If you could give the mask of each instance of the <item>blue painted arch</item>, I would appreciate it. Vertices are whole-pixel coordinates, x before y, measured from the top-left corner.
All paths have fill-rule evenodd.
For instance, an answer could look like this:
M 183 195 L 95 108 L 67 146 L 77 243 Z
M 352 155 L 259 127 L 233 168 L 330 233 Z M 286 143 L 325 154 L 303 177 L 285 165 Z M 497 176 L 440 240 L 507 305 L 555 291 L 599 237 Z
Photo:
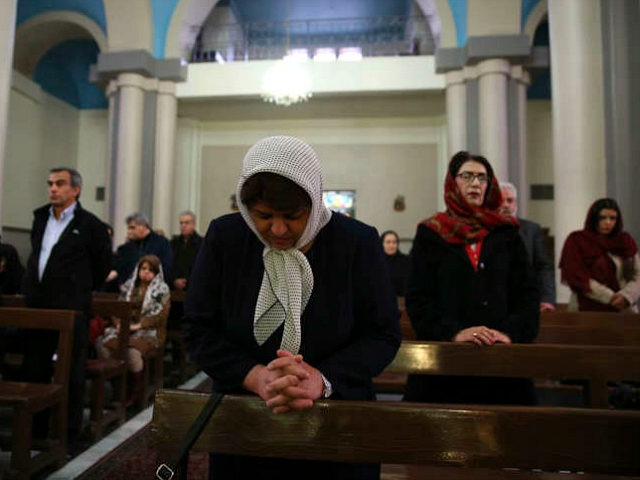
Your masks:
M 99 51 L 98 45 L 93 40 L 71 40 L 57 45 L 49 50 L 39 61 L 33 75 L 33 80 L 39 84 L 45 91 L 79 109 L 103 109 L 108 107 L 108 102 L 101 89 L 89 82 L 89 66 L 96 62 Z
M 102 30 L 106 35 L 107 31 L 106 13 L 104 7 L 103 0 L 18 0 L 16 24 L 18 26 L 30 18 L 43 13 L 59 11 L 73 11 L 84 15 L 93 20 Z

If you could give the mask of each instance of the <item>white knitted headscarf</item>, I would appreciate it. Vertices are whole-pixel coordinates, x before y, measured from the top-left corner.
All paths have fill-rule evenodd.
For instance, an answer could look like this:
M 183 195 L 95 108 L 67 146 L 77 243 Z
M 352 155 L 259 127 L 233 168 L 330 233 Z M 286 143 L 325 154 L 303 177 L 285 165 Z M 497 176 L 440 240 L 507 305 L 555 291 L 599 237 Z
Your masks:
M 313 290 L 313 273 L 306 257 L 299 249 L 309 244 L 330 219 L 332 213 L 324 205 L 322 200 L 323 176 L 317 155 L 309 145 L 297 138 L 286 136 L 275 136 L 260 140 L 248 151 L 244 159 L 242 172 L 237 187 L 236 195 L 240 212 L 248 225 L 265 246 L 263 251 L 264 273 L 254 316 L 254 335 L 258 344 L 262 345 L 284 321 L 284 328 L 281 347 L 295 354 L 299 351 L 301 340 L 301 328 L 300 319 Z M 242 187 L 248 178 L 260 172 L 268 172 L 280 175 L 289 179 L 305 190 L 311 199 L 312 206 L 305 230 L 293 248 L 286 250 L 273 249 L 257 230 L 246 206 L 240 201 Z

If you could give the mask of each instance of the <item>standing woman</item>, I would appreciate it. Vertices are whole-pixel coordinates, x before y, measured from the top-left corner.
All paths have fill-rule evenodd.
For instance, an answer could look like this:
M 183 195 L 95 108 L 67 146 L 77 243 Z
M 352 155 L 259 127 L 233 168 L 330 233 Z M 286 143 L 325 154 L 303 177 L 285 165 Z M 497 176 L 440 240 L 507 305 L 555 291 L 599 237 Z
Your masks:
M 563 247 L 560 263 L 563 281 L 573 292 L 567 309 L 585 311 L 607 311 L 616 312 L 627 311 L 638 312 L 637 302 L 640 295 L 640 259 L 636 243 L 630 234 L 624 231 L 621 211 L 616 201 L 609 198 L 602 198 L 594 202 L 589 209 L 583 230 L 575 231 L 568 236 Z
M 399 238 L 397 233 L 392 230 L 388 230 L 382 233 L 381 238 L 383 249 L 396 295 L 400 297 L 404 297 L 406 293 L 406 284 L 408 279 L 409 269 L 409 257 L 399 250 Z
M 295 137 L 278 136 L 261 139 L 246 154 L 237 188 L 240 212 L 223 216 L 212 221 L 197 257 L 185 303 L 185 332 L 191 355 L 212 379 L 214 391 L 256 394 L 275 415 L 311 408 L 316 400 L 327 398 L 347 400 L 374 400 L 372 380 L 393 359 L 400 343 L 397 306 L 376 229 L 350 218 L 330 211 L 322 203 L 322 174 L 318 158 L 310 146 Z M 221 479 L 341 478 L 378 479 L 380 464 L 351 464 L 210 454 L 210 478 Z
M 435 214 L 419 224 L 411 253 L 411 271 L 406 299 L 407 311 L 419 340 L 473 343 L 484 348 L 500 343 L 528 343 L 533 341 L 537 333 L 539 317 L 539 296 L 535 276 L 528 262 L 525 247 L 518 233 L 518 224 L 514 217 L 500 215 L 499 210 L 502 199 L 499 186 L 489 162 L 483 157 L 462 151 L 454 155 L 449 165 L 445 185 L 446 211 Z M 404 400 L 448 403 L 535 404 L 534 390 L 530 380 L 487 377 L 467 377 L 421 376 L 411 375 L 408 380 Z

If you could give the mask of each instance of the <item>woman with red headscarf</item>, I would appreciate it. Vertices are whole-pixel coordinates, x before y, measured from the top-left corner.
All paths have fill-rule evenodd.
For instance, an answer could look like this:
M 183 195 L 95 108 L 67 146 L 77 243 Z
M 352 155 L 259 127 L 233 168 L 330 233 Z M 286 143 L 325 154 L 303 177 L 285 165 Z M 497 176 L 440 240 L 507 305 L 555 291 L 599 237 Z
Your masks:
M 638 312 L 637 302 L 640 295 L 640 258 L 636 244 L 631 235 L 624 231 L 621 211 L 616 201 L 609 198 L 603 198 L 594 202 L 588 212 L 583 230 L 575 231 L 568 236 L 563 247 L 560 263 L 563 282 L 571 288 L 572 294 L 568 307 L 570 310 L 619 312 L 628 310 Z
M 533 341 L 537 333 L 539 317 L 539 296 L 535 275 L 528 263 L 525 247 L 518 233 L 518 223 L 514 217 L 500 215 L 499 210 L 502 200 L 500 189 L 492 168 L 486 158 L 459 151 L 451 160 L 445 184 L 446 211 L 438 213 L 419 224 L 411 253 L 411 271 L 406 300 L 407 310 L 418 339 L 432 341 L 470 342 L 486 348 L 498 343 L 527 343 Z M 536 403 L 531 380 L 481 377 L 409 376 L 404 400 L 446 403 L 527 404 Z

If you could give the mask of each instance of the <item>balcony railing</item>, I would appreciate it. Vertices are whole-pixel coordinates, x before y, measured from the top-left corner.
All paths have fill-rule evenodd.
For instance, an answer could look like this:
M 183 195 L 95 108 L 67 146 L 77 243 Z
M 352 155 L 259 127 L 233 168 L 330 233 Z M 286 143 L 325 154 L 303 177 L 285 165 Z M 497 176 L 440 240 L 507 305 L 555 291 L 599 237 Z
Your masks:
M 306 50 L 311 58 L 318 49 L 333 49 L 336 53 L 345 48 L 360 47 L 363 57 L 409 55 L 432 55 L 435 49 L 435 43 L 426 19 L 422 16 L 395 16 L 387 17 L 277 22 L 255 22 L 242 24 L 238 23 L 214 26 L 204 26 L 199 32 L 191 56 L 191 62 L 214 61 L 224 62 L 275 59 L 281 59 L 292 50 Z

